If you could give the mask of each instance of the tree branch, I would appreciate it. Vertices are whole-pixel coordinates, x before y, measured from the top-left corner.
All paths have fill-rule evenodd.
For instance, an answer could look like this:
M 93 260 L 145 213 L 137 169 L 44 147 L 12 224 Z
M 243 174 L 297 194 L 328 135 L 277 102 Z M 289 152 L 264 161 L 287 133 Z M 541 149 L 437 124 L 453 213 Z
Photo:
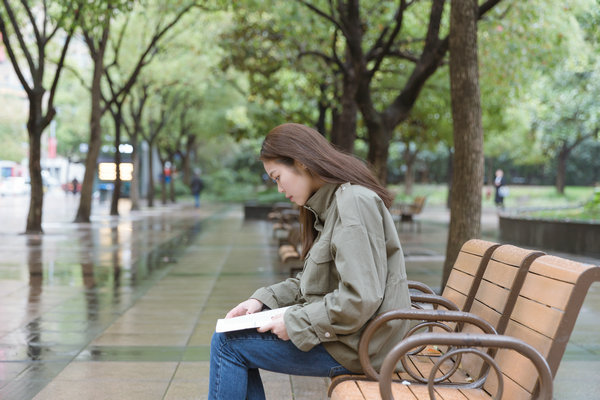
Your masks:
M 34 62 L 27 46 L 24 40 L 23 35 L 19 27 L 18 22 L 10 5 L 7 0 L 3 0 L 3 2 L 18 41 L 19 45 L 25 56 L 31 72 L 33 73 L 36 69 Z M 17 60 L 11 48 L 12 55 L 11 59 L 16 70 L 18 65 Z M 3 35 L 6 44 L 8 41 L 8 36 L 6 33 L 6 29 L 4 28 Z M 25 88 L 28 87 L 24 78 L 21 73 L 20 80 L 22 76 L 23 78 L 21 82 Z M 0 17 L 1 22 L 3 26 L 4 26 L 3 18 Z
M 47 104 L 47 113 L 44 119 L 44 126 L 48 125 L 54 117 L 55 111 L 53 103 L 57 88 L 60 75 L 65 62 L 67 51 L 75 30 L 76 22 L 74 21 L 71 25 L 69 30 L 60 55 L 59 61 L 56 68 L 54 78 L 50 89 L 49 96 Z
M 2 35 L 3 41 L 5 45 L 8 54 L 14 69 L 21 84 L 29 96 L 32 90 L 29 86 L 22 72 L 17 59 L 14 53 L 6 28 L 4 20 L 0 14 L 0 32 Z
M 315 50 L 313 51 L 301 51 L 298 55 L 298 59 L 300 59 L 304 57 L 313 56 L 323 59 L 327 64 L 337 64 L 336 60 L 332 57 L 330 57 L 323 53 Z
M 29 2 L 25 0 L 21 0 L 21 3 L 29 19 L 29 21 L 32 27 L 36 40 L 37 43 L 41 43 L 44 38 L 41 36 L 38 27 L 37 27 L 35 18 L 32 13 L 29 4 L 28 5 Z M 46 22 L 47 11 L 44 1 L 44 26 Z M 45 36 L 45 31 L 44 34 Z
M 372 53 L 376 49 L 380 49 L 380 51 L 376 58 L 374 65 L 368 73 L 368 79 L 370 80 L 379 69 L 383 60 L 389 51 L 393 43 L 401 29 L 402 25 L 404 12 L 407 6 L 405 0 L 401 0 L 400 5 L 396 12 L 394 19 L 395 27 L 385 43 L 383 44 L 385 36 L 390 27 L 387 27 L 383 30 L 380 36 L 370 52 L 367 53 L 366 58 L 368 61 L 370 57 L 369 53 Z
M 148 45 L 146 49 L 140 57 L 136 66 L 123 87 L 115 94 L 111 100 L 111 102 L 115 102 L 123 93 L 127 93 L 131 88 L 135 82 L 139 73 L 144 65 L 147 63 L 146 58 L 151 51 L 156 45 L 163 35 L 179 21 L 191 8 L 195 7 L 195 1 L 182 9 L 173 19 L 173 20 L 164 27 L 156 32 L 155 33 L 151 41 Z
M 297 1 L 305 6 L 314 12 L 318 15 L 324 18 L 329 21 L 335 25 L 338 30 L 344 31 L 343 27 L 339 24 L 339 23 L 333 16 L 333 15 L 328 14 L 317 7 L 311 4 L 304 0 L 295 0 Z

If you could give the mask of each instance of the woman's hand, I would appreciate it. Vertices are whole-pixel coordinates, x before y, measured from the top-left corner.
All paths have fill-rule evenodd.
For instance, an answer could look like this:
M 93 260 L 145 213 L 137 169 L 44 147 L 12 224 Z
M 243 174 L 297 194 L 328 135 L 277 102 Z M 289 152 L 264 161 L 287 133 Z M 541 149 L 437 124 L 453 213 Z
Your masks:
M 289 340 L 289 338 L 283 317 L 283 313 L 272 317 L 271 322 L 260 327 L 257 330 L 262 333 L 269 331 L 276 335 L 279 339 L 284 340 Z
M 262 302 L 256 299 L 251 298 L 241 303 L 228 312 L 225 318 L 230 318 L 248 314 L 251 314 L 256 312 L 262 310 L 263 304 Z

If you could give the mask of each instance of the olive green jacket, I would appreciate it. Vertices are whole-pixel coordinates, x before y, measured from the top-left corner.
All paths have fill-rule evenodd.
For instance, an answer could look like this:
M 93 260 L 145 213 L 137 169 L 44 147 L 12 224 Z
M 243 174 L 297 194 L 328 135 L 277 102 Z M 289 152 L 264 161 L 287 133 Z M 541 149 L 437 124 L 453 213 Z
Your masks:
M 306 258 L 303 271 L 298 276 L 256 291 L 252 296 L 271 308 L 296 305 L 285 312 L 284 320 L 289 338 L 300 349 L 306 352 L 321 342 L 336 361 L 353 372 L 362 372 L 358 356 L 358 343 L 364 327 L 374 316 L 392 309 L 410 309 L 410 301 L 403 255 L 398 235 L 392 217 L 381 199 L 372 191 L 364 187 L 347 183 L 342 185 L 326 184 L 310 197 L 305 207 L 316 215 L 315 225 L 318 235 Z M 369 349 L 373 366 L 378 370 L 386 354 L 405 334 L 409 326 L 408 322 L 394 321 L 379 330 L 372 339 Z

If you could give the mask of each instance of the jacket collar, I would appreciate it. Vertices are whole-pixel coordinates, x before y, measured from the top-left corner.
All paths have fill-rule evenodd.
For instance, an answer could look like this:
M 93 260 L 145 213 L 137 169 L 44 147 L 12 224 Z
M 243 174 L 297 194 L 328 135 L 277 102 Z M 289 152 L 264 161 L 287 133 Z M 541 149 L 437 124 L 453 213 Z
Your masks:
M 329 207 L 334 199 L 335 193 L 340 184 L 326 183 L 320 188 L 309 198 L 304 206 L 307 209 L 313 212 L 317 218 L 315 225 L 316 228 L 318 223 L 322 224 L 325 221 Z

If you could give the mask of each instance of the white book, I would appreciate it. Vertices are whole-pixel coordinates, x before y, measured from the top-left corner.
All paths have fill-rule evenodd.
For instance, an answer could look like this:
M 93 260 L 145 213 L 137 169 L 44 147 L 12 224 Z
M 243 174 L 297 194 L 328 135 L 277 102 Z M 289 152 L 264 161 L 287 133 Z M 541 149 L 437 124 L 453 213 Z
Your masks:
M 216 332 L 224 332 L 255 328 L 265 325 L 271 321 L 272 317 L 283 314 L 288 307 L 283 307 L 281 308 L 273 309 L 231 318 L 217 320 L 216 328 Z

